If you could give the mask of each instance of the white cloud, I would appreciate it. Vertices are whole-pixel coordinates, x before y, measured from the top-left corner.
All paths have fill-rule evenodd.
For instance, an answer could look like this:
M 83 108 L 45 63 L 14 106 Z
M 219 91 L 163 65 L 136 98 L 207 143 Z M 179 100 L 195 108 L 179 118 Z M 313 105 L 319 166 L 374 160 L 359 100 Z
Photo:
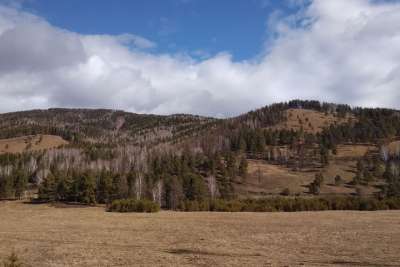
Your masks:
M 382 106 L 400 108 L 400 27 L 400 5 L 395 3 L 378 3 L 366 0 L 314 0 L 297 14 L 286 17 L 276 15 L 267 26 L 275 32 L 271 43 L 266 44 L 266 52 L 252 61 L 234 62 L 229 54 L 221 53 L 203 60 L 196 60 L 186 55 L 158 55 L 145 50 L 157 46 L 152 42 L 139 36 L 129 34 L 116 36 L 104 35 L 83 35 L 63 30 L 48 24 L 44 19 L 11 7 L 0 7 L 0 112 L 34 108 L 44 108 L 57 106 L 68 107 L 94 107 L 115 108 L 138 112 L 166 114 L 182 112 L 216 116 L 230 116 L 271 103 L 296 98 L 313 99 L 367 106 Z

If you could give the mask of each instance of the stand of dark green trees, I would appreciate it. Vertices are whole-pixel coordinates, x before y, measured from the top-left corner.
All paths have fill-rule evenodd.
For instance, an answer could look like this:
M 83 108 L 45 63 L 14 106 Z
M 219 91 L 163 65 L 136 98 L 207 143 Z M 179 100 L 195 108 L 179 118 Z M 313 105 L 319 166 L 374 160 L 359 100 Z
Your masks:
M 75 202 L 87 204 L 104 203 L 109 204 L 118 199 L 134 199 L 134 198 L 155 200 L 156 197 L 164 209 L 177 209 L 185 201 L 202 201 L 213 197 L 210 193 L 207 177 L 213 177 L 215 181 L 215 194 L 222 199 L 234 199 L 235 195 L 233 184 L 238 177 L 245 179 L 247 171 L 247 160 L 238 154 L 228 153 L 223 155 L 215 154 L 209 157 L 199 154 L 184 153 L 180 156 L 174 155 L 168 155 L 160 157 L 154 157 L 149 160 L 149 172 L 144 174 L 133 170 L 125 174 L 115 173 L 105 170 L 100 172 L 86 171 L 81 172 L 75 171 L 68 171 L 53 169 L 41 183 L 39 187 L 39 199 L 43 201 L 54 201 Z

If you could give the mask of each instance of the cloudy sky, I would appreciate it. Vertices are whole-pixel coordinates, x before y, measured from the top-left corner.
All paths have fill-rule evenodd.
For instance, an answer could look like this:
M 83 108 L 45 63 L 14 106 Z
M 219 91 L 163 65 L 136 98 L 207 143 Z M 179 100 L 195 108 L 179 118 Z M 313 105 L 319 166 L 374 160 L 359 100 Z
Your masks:
M 283 1 L 259 0 L 213 1 L 209 0 L 89 1 L 67 0 L 54 1 L 44 0 L 0 0 L 0 112 L 53 107 L 95 107 L 121 109 L 134 112 L 163 114 L 188 113 L 222 117 L 231 116 L 272 103 L 294 99 L 313 99 L 364 106 L 379 106 L 400 108 L 400 1 L 354 0 L 287 0 Z

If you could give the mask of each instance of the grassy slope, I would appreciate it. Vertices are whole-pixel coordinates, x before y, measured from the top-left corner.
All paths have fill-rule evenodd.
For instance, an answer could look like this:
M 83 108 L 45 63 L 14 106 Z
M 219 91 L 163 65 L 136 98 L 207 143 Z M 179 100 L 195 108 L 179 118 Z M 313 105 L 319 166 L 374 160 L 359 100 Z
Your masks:
M 353 121 L 356 119 L 354 117 L 349 115 L 344 118 L 340 118 L 331 114 L 327 114 L 320 112 L 312 110 L 302 109 L 289 109 L 284 112 L 284 116 L 285 120 L 271 128 L 280 129 L 290 129 L 298 131 L 302 129 L 305 132 L 312 133 L 316 133 L 321 132 L 323 128 L 327 127 L 333 124 L 341 124 Z
M 60 147 L 60 146 L 68 144 L 68 142 L 58 136 L 50 135 L 36 135 L 32 136 L 26 136 L 7 139 L 0 139 L 0 154 L 5 153 L 21 153 L 27 151 L 32 151 L 43 150 Z

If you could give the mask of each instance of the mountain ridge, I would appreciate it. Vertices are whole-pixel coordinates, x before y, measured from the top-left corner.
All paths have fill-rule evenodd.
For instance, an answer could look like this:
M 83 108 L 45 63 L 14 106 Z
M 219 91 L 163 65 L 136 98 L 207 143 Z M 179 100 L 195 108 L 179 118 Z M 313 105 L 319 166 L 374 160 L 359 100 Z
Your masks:
M 397 192 L 400 148 L 400 120 L 399 111 L 391 109 L 352 108 L 347 105 L 296 100 L 266 106 L 232 118 L 220 119 L 185 114 L 163 115 L 138 114 L 106 109 L 58 109 L 38 110 L 0 114 L 0 139 L 2 146 L 0 153 L 0 190 L 2 180 L 12 179 L 17 171 L 34 187 L 41 189 L 49 179 L 56 179 L 50 184 L 59 183 L 59 179 L 66 179 L 63 183 L 71 184 L 76 179 L 77 186 L 84 179 L 90 179 L 95 186 L 92 192 L 99 192 L 104 172 L 110 173 L 107 179 L 118 179 L 119 197 L 147 197 L 157 202 L 163 207 L 175 209 L 180 201 L 199 201 L 205 198 L 218 198 L 227 199 L 248 197 L 255 198 L 284 194 L 292 196 L 365 194 L 369 196 Z M 20 140 L 18 153 L 11 153 L 10 144 L 15 144 L 16 136 Z M 110 201 L 111 195 L 93 197 L 100 203 Z M 62 200 L 77 199 L 68 193 L 66 197 L 46 196 Z M 16 191 L 6 193 L 16 196 Z M 41 197 L 46 198 L 44 192 Z

